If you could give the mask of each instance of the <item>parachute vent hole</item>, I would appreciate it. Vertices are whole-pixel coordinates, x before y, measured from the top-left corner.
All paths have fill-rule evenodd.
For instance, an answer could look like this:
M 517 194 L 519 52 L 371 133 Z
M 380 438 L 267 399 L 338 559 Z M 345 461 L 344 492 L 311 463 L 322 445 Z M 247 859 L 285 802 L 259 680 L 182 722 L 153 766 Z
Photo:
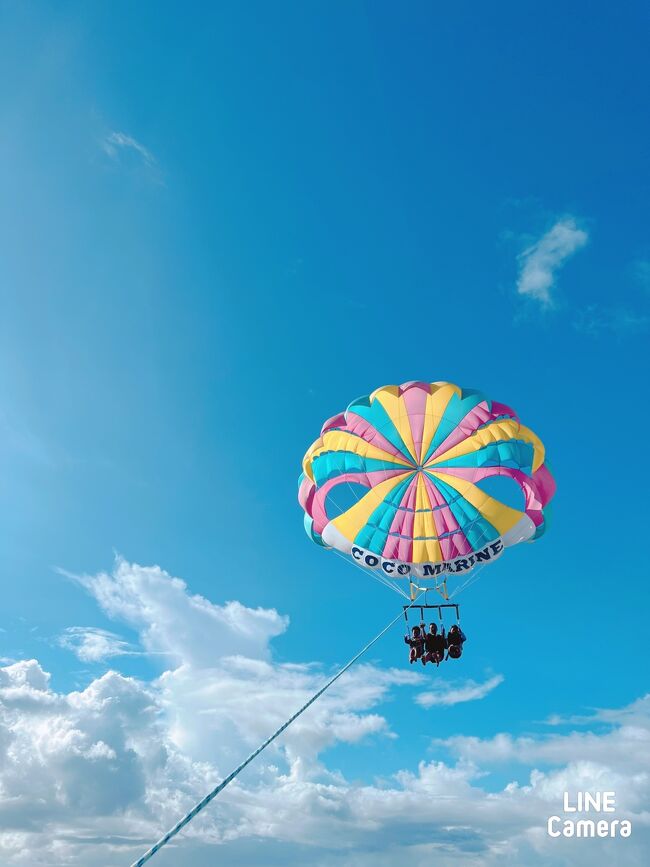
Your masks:
M 327 496 L 325 503 L 325 509 L 328 519 L 332 520 L 345 512 L 353 506 L 367 494 L 369 489 L 365 486 L 357 483 L 341 483 L 332 488 Z
M 512 478 L 508 476 L 497 476 L 495 475 L 476 482 L 476 486 L 485 493 L 509 507 L 523 512 L 525 505 L 525 496 L 519 484 Z

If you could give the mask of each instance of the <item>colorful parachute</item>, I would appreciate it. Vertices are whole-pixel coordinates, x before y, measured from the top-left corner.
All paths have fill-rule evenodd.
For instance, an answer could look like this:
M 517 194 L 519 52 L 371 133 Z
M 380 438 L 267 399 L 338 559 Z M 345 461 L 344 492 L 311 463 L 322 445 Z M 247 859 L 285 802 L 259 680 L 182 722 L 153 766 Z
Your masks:
M 348 554 L 362 566 L 381 570 L 387 578 L 431 579 L 446 597 L 446 582 L 450 574 L 465 573 L 498 557 L 505 547 L 540 537 L 546 526 L 545 509 L 556 488 L 545 462 L 545 450 L 537 435 L 520 423 L 513 410 L 476 392 L 445 382 L 409 382 L 399 386 L 387 385 L 351 403 L 345 412 L 330 419 L 304 457 L 299 493 L 307 532 L 316 543 Z M 509 479 L 519 502 L 507 504 L 499 496 L 501 482 L 494 477 Z

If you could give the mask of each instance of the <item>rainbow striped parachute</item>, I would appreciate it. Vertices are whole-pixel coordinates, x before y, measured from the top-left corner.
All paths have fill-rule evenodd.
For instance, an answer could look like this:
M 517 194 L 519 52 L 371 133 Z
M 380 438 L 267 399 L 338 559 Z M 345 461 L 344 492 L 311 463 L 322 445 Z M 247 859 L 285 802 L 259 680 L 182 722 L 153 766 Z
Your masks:
M 316 543 L 350 555 L 359 565 L 381 570 L 387 578 L 429 579 L 446 598 L 449 575 L 467 572 L 498 557 L 507 546 L 536 539 L 544 532 L 547 518 L 545 510 L 556 488 L 545 462 L 545 448 L 537 436 L 520 423 L 511 407 L 491 401 L 481 393 L 444 382 L 409 382 L 399 386 L 387 385 L 351 403 L 345 412 L 329 419 L 304 458 L 299 493 L 307 532 Z

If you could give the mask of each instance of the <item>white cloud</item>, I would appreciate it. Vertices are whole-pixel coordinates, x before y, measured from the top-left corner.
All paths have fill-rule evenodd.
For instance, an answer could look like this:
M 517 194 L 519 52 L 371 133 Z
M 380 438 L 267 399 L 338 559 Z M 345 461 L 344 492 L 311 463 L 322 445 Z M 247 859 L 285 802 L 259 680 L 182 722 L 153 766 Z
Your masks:
M 59 643 L 63 648 L 68 649 L 75 653 L 80 660 L 86 662 L 99 662 L 112 657 L 123 655 L 133 655 L 139 653 L 115 633 L 103 629 L 92 627 L 68 627 L 59 638 Z
M 498 674 L 481 683 L 477 683 L 472 680 L 468 680 L 461 684 L 455 685 L 450 682 L 441 681 L 436 683 L 431 691 L 419 693 L 415 701 L 422 706 L 428 708 L 434 706 L 450 706 L 460 703 L 483 699 L 505 680 L 502 675 Z
M 325 674 L 314 664 L 278 664 L 271 661 L 270 641 L 288 628 L 289 620 L 273 609 L 249 608 L 234 600 L 218 606 L 201 596 L 189 594 L 186 583 L 157 567 L 141 567 L 118 558 L 112 573 L 73 577 L 95 598 L 106 615 L 127 623 L 138 631 L 142 647 L 166 666 L 156 685 L 160 702 L 168 720 L 172 743 L 203 762 L 219 753 L 225 763 L 235 762 L 285 720 L 288 712 L 300 706 L 322 684 Z M 354 742 L 370 734 L 389 733 L 385 718 L 368 712 L 380 702 L 396 684 L 420 683 L 421 675 L 410 671 L 380 669 L 362 664 L 334 686 L 309 712 L 292 726 L 283 741 L 283 753 L 290 763 L 299 758 L 304 775 L 320 769 L 318 753 L 337 742 Z
M 603 734 L 576 732 L 544 738 L 534 737 L 513 737 L 505 732 L 484 740 L 475 737 L 457 736 L 436 743 L 447 748 L 454 756 L 463 761 L 478 763 L 483 767 L 506 763 L 558 765 L 569 764 L 578 755 L 583 762 L 589 762 L 596 766 L 615 766 L 619 772 L 632 773 L 639 767 L 639 762 L 650 764 L 650 728 L 646 722 L 645 726 L 622 726 Z
M 174 849 L 160 856 L 160 863 L 206 867 L 218 861 L 239 866 L 299 864 L 326 867 L 388 867 L 406 860 L 413 867 L 434 863 L 449 867 L 538 867 L 560 862 L 578 867 L 603 863 L 641 867 L 649 840 L 646 805 L 650 791 L 650 699 L 642 699 L 620 710 L 600 710 L 588 718 L 601 732 L 584 731 L 522 738 L 507 733 L 484 739 L 461 736 L 436 742 L 433 747 L 452 755 L 451 761 L 430 760 L 373 783 L 354 782 L 324 764 L 322 752 L 333 745 L 389 736 L 388 721 L 377 711 L 396 687 L 423 684 L 422 672 L 385 670 L 369 664 L 352 670 L 341 680 L 190 825 Z M 145 649 L 170 652 L 175 666 L 148 684 L 110 670 L 80 691 L 55 691 L 46 672 L 33 659 L 0 668 L 0 864 L 115 867 L 129 863 L 208 790 L 321 683 L 325 674 L 317 664 L 273 662 L 268 643 L 289 625 L 277 612 L 230 603 L 221 606 L 188 593 L 186 585 L 157 567 L 145 568 L 118 561 L 112 573 L 79 579 L 107 613 L 137 628 Z M 633 836 L 619 849 L 614 841 L 555 841 L 545 836 L 545 818 L 559 808 L 564 788 L 614 788 L 625 811 L 635 822 Z M 486 776 L 494 766 L 509 767 L 519 764 L 525 781 L 494 787 Z M 449 690 L 485 688 L 488 682 Z
M 272 609 L 251 609 L 234 600 L 219 606 L 199 595 L 190 595 L 183 580 L 171 576 L 158 566 L 142 567 L 117 558 L 114 571 L 93 576 L 78 576 L 63 573 L 77 581 L 94 597 L 101 608 L 110 617 L 125 622 L 139 631 L 143 646 L 151 653 L 170 655 L 178 662 L 197 667 L 210 667 L 221 657 L 240 655 L 267 660 L 270 656 L 269 641 L 287 630 L 289 619 Z
M 139 155 L 147 166 L 152 167 L 156 165 L 156 161 L 152 153 L 143 145 L 131 136 L 119 131 L 113 131 L 102 140 L 102 148 L 107 155 L 113 159 L 117 159 L 119 155 L 120 151 L 129 150 Z
M 49 674 L 43 671 L 35 659 L 19 661 L 0 669 L 0 701 L 5 706 L 16 708 L 28 709 L 43 703 L 51 703 L 52 695 L 49 691 Z
M 588 235 L 586 231 L 578 227 L 575 218 L 567 216 L 559 220 L 538 240 L 527 248 L 518 256 L 519 268 L 519 275 L 517 283 L 517 292 L 521 295 L 527 296 L 535 300 L 545 307 L 551 306 L 553 302 L 553 291 L 557 271 L 564 265 L 568 258 L 587 243 Z

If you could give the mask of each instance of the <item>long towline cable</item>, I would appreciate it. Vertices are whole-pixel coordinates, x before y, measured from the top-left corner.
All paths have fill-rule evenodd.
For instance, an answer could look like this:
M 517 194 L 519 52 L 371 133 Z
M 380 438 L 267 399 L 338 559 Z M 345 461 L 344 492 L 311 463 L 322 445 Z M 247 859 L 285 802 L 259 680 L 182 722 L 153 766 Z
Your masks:
M 282 733 L 355 663 L 361 657 L 400 619 L 405 615 L 402 611 L 369 642 L 347 663 L 295 713 L 253 752 L 231 773 L 197 804 L 145 853 L 130 866 L 141 867 L 175 836 L 227 786 L 249 764 Z M 412 608 L 416 603 L 419 593 L 407 608 Z
M 283 732 L 369 649 L 403 616 L 403 612 L 398 615 L 341 669 L 288 720 L 272 735 L 265 741 L 226 778 L 188 813 L 139 859 L 130 867 L 141 867 L 168 842 L 175 836 L 251 762 Z M 355 561 L 351 561 L 354 566 L 408 600 L 407 594 L 387 580 L 383 580 L 372 569 L 365 569 Z M 422 587 L 409 605 L 405 606 L 406 610 L 417 607 L 417 600 L 428 588 Z M 468 582 L 465 582 L 452 593 L 450 598 L 463 590 Z M 337 550 L 333 549 L 343 559 L 348 559 Z M 473 574 L 471 583 L 480 576 Z M 477 571 L 481 572 L 483 563 Z

